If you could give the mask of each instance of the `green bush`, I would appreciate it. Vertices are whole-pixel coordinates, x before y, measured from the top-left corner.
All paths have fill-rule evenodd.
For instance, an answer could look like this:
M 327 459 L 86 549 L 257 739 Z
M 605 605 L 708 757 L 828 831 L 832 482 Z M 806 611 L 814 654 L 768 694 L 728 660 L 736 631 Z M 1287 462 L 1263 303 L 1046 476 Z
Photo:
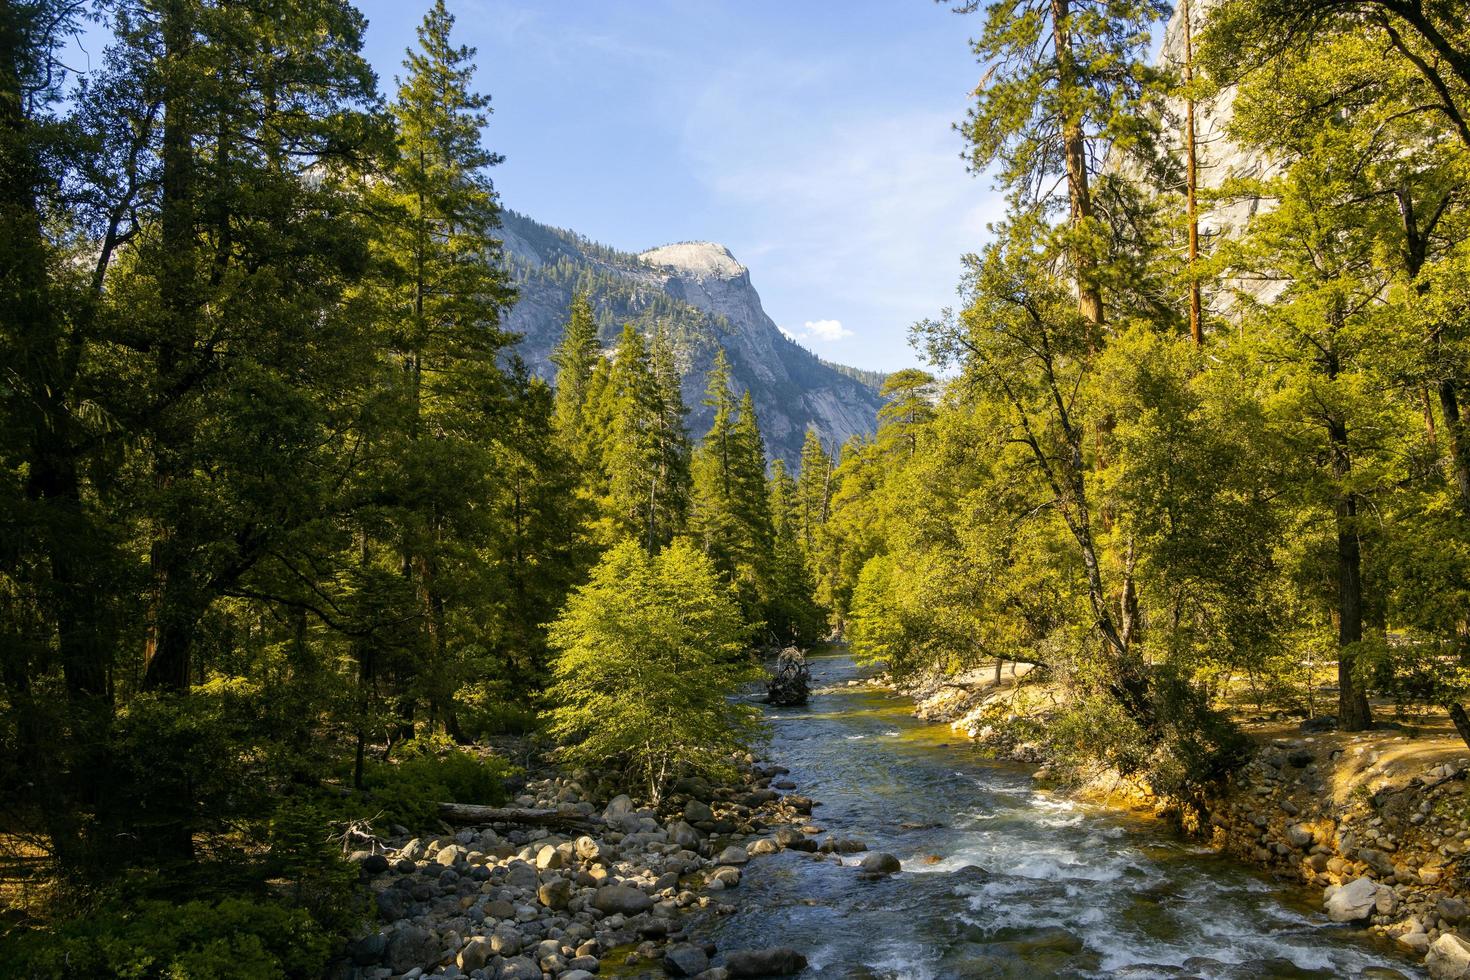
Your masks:
M 105 908 L 52 931 L 35 931 L 14 940 L 15 948 L 0 951 L 7 968 L 16 968 L 16 976 L 44 977 L 106 976 L 137 980 L 272 980 L 279 977 L 315 977 L 321 975 L 338 940 L 320 927 L 306 910 L 274 902 L 232 898 L 217 902 L 193 901 L 179 905 L 155 900 Z
M 517 695 L 508 684 L 482 681 L 462 686 L 455 694 L 455 702 L 458 708 L 458 718 L 463 735 L 468 738 L 478 740 L 497 735 L 525 735 L 533 732 L 538 728 L 539 714 L 523 695 Z
M 494 805 L 502 803 L 508 798 L 505 781 L 515 770 L 502 758 L 477 754 L 460 748 L 445 736 L 424 736 L 407 741 L 397 748 L 396 759 L 369 766 L 364 778 L 371 796 L 376 824 L 384 825 L 396 823 L 410 828 L 428 825 L 438 817 L 434 804 L 441 801 Z
M 1237 767 L 1245 758 L 1250 744 L 1228 718 L 1210 706 L 1205 695 L 1189 681 L 1167 667 L 1156 667 L 1149 679 L 1148 693 L 1149 725 L 1145 727 L 1108 694 L 1097 693 L 1081 697 L 1052 721 L 1045 734 L 1057 774 L 1066 781 L 1083 781 L 1105 766 L 1127 775 L 1142 777 L 1158 794 L 1178 799 L 1192 798 L 1201 787 Z
M 728 755 L 746 745 L 758 733 L 758 711 L 729 697 L 742 685 L 762 675 L 747 651 L 748 631 L 731 588 L 722 581 L 711 560 L 686 539 L 678 539 L 656 556 L 648 556 L 637 543 L 627 539 L 609 550 L 586 583 L 573 593 L 549 634 L 556 653 L 551 732 L 562 742 L 564 757 L 573 764 L 605 769 L 620 764 L 651 799 L 658 799 L 666 782 L 680 771 L 717 775 L 728 770 Z

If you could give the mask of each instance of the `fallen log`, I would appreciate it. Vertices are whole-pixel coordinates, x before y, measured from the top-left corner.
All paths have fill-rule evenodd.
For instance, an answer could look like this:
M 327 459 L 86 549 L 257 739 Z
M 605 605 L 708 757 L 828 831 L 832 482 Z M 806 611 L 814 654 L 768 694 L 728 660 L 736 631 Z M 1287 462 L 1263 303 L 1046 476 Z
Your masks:
M 599 818 L 574 812 L 540 808 L 510 808 L 458 803 L 441 802 L 437 804 L 440 817 L 449 822 L 461 824 L 507 823 L 529 825 L 570 827 L 589 827 L 602 825 L 603 821 Z

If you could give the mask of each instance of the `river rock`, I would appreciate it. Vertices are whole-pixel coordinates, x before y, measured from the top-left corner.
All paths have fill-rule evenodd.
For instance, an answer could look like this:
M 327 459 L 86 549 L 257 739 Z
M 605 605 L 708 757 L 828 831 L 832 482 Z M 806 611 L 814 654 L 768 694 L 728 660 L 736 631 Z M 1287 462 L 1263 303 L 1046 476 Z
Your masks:
M 725 888 L 732 888 L 739 885 L 742 877 L 741 872 L 738 868 L 731 866 L 723 866 L 718 868 L 709 876 L 709 880 L 718 882 Z
M 1439 917 L 1453 924 L 1458 924 L 1470 916 L 1470 904 L 1461 899 L 1451 896 L 1444 896 L 1438 899 L 1435 908 Z
M 522 944 L 522 938 L 518 930 L 508 925 L 503 924 L 495 928 L 492 932 L 489 939 L 492 951 L 497 954 L 508 957 L 514 956 L 521 952 Z
M 359 865 L 362 870 L 370 875 L 381 874 L 389 870 L 390 862 L 385 855 L 368 852 L 355 852 L 352 857 Z
M 385 933 L 373 933 L 356 940 L 349 944 L 347 952 L 357 966 L 367 966 L 375 964 L 381 961 L 387 953 L 389 938 Z
M 901 871 L 901 862 L 894 855 L 884 852 L 873 852 L 865 855 L 859 866 L 863 872 L 875 874 L 887 874 Z
M 1364 876 L 1355 879 L 1347 884 L 1329 889 L 1324 904 L 1330 918 L 1337 922 L 1351 922 L 1365 920 L 1376 911 L 1379 885 L 1371 879 Z
M 460 969 L 467 971 L 482 969 L 494 954 L 491 943 L 487 938 L 477 937 L 469 940 L 459 954 L 456 961 Z
M 1437 980 L 1459 980 L 1470 977 L 1470 943 L 1452 933 L 1445 933 L 1431 944 L 1426 959 L 1426 966 L 1431 976 Z
M 603 849 L 598 841 L 589 836 L 582 836 L 575 841 L 575 853 L 582 859 L 586 861 L 596 861 L 602 859 L 604 855 Z
M 557 847 L 548 845 L 541 848 L 536 854 L 536 869 L 541 870 L 558 870 L 565 867 L 565 858 Z
M 701 842 L 701 838 L 698 832 L 687 822 L 681 820 L 675 822 L 669 826 L 667 832 L 671 841 L 682 848 L 689 850 L 697 850 Z
M 437 958 L 439 951 L 438 942 L 429 930 L 420 926 L 406 925 L 395 932 L 388 945 L 388 964 L 395 973 L 404 973 L 416 967 L 420 967 L 433 962 Z
M 685 806 L 683 813 L 684 820 L 692 824 L 703 822 L 709 822 L 714 820 L 714 815 L 710 806 L 698 799 L 691 799 Z
M 1314 840 L 1314 836 L 1311 829 L 1302 824 L 1291 824 L 1286 829 L 1286 835 L 1289 842 L 1296 848 L 1303 849 L 1310 847 Z
M 631 798 L 625 794 L 620 794 L 612 799 L 604 809 L 603 814 L 604 819 L 610 822 L 615 821 L 632 812 L 634 808 Z
M 673 791 L 699 800 L 708 801 L 713 797 L 714 792 L 709 782 L 701 777 L 693 776 L 688 776 L 679 778 L 673 785 Z
M 663 959 L 665 971 L 670 975 L 676 977 L 693 977 L 709 969 L 709 959 L 702 947 L 689 943 L 678 943 L 670 946 L 665 950 Z
M 389 888 L 377 894 L 375 901 L 380 918 L 386 922 L 396 921 L 407 916 L 413 903 L 413 898 L 407 891 L 401 888 Z
M 738 845 L 730 845 L 720 852 L 715 862 L 722 865 L 742 865 L 748 863 L 749 855 L 745 848 Z
M 726 966 L 732 978 L 751 978 L 795 975 L 807 967 L 807 959 L 792 948 L 780 947 L 772 949 L 736 951 L 726 955 Z
M 817 842 L 807 837 L 801 832 L 792 828 L 782 828 L 777 830 L 774 836 L 776 844 L 785 849 L 809 852 L 815 852 L 818 847 Z
M 614 885 L 597 889 L 593 899 L 593 907 L 607 914 L 635 915 L 646 911 L 654 905 L 653 900 L 641 891 L 633 887 L 621 885 Z
M 538 899 L 542 905 L 554 910 L 566 909 L 574 893 L 573 883 L 565 879 L 553 879 L 541 885 L 538 891 Z
M 508 864 L 505 876 L 505 882 L 508 886 L 530 890 L 537 889 L 539 879 L 536 869 L 529 863 L 517 860 Z
M 773 854 L 777 853 L 780 849 L 775 841 L 768 838 L 763 838 L 753 842 L 748 848 L 748 854 L 753 857 Z
M 498 976 L 500 980 L 542 980 L 542 972 L 540 967 L 528 957 L 520 956 L 505 960 L 501 965 Z

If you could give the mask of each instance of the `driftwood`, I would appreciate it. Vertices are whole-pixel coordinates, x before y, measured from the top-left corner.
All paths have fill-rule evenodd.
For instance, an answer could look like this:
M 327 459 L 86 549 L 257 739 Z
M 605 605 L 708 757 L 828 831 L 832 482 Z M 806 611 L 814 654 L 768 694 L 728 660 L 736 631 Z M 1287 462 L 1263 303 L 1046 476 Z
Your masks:
M 803 655 L 796 647 L 789 647 L 781 651 L 778 658 L 774 675 L 767 681 L 767 702 L 774 705 L 799 705 L 806 704 L 809 696 L 809 671 Z
M 590 827 L 603 823 L 598 817 L 551 809 L 496 807 L 472 804 L 441 802 L 437 804 L 441 818 L 451 823 L 468 824 L 507 823 L 530 825 L 570 827 Z

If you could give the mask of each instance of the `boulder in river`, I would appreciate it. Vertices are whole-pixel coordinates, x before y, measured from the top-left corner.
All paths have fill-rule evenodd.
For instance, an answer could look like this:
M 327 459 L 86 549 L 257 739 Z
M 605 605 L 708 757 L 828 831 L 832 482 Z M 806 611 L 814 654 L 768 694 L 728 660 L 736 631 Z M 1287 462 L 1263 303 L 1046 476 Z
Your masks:
M 865 855 L 859 866 L 862 871 L 873 874 L 887 874 L 899 872 L 901 868 L 901 862 L 894 855 L 884 852 L 872 852 Z
M 798 974 L 807 967 L 807 960 L 802 954 L 791 948 L 779 947 L 761 950 L 732 951 L 726 957 L 726 967 L 733 978 L 749 978 L 787 976 Z
M 803 654 L 795 647 L 786 647 L 778 656 L 773 676 L 767 681 L 768 703 L 775 705 L 800 705 L 808 702 L 810 674 Z

